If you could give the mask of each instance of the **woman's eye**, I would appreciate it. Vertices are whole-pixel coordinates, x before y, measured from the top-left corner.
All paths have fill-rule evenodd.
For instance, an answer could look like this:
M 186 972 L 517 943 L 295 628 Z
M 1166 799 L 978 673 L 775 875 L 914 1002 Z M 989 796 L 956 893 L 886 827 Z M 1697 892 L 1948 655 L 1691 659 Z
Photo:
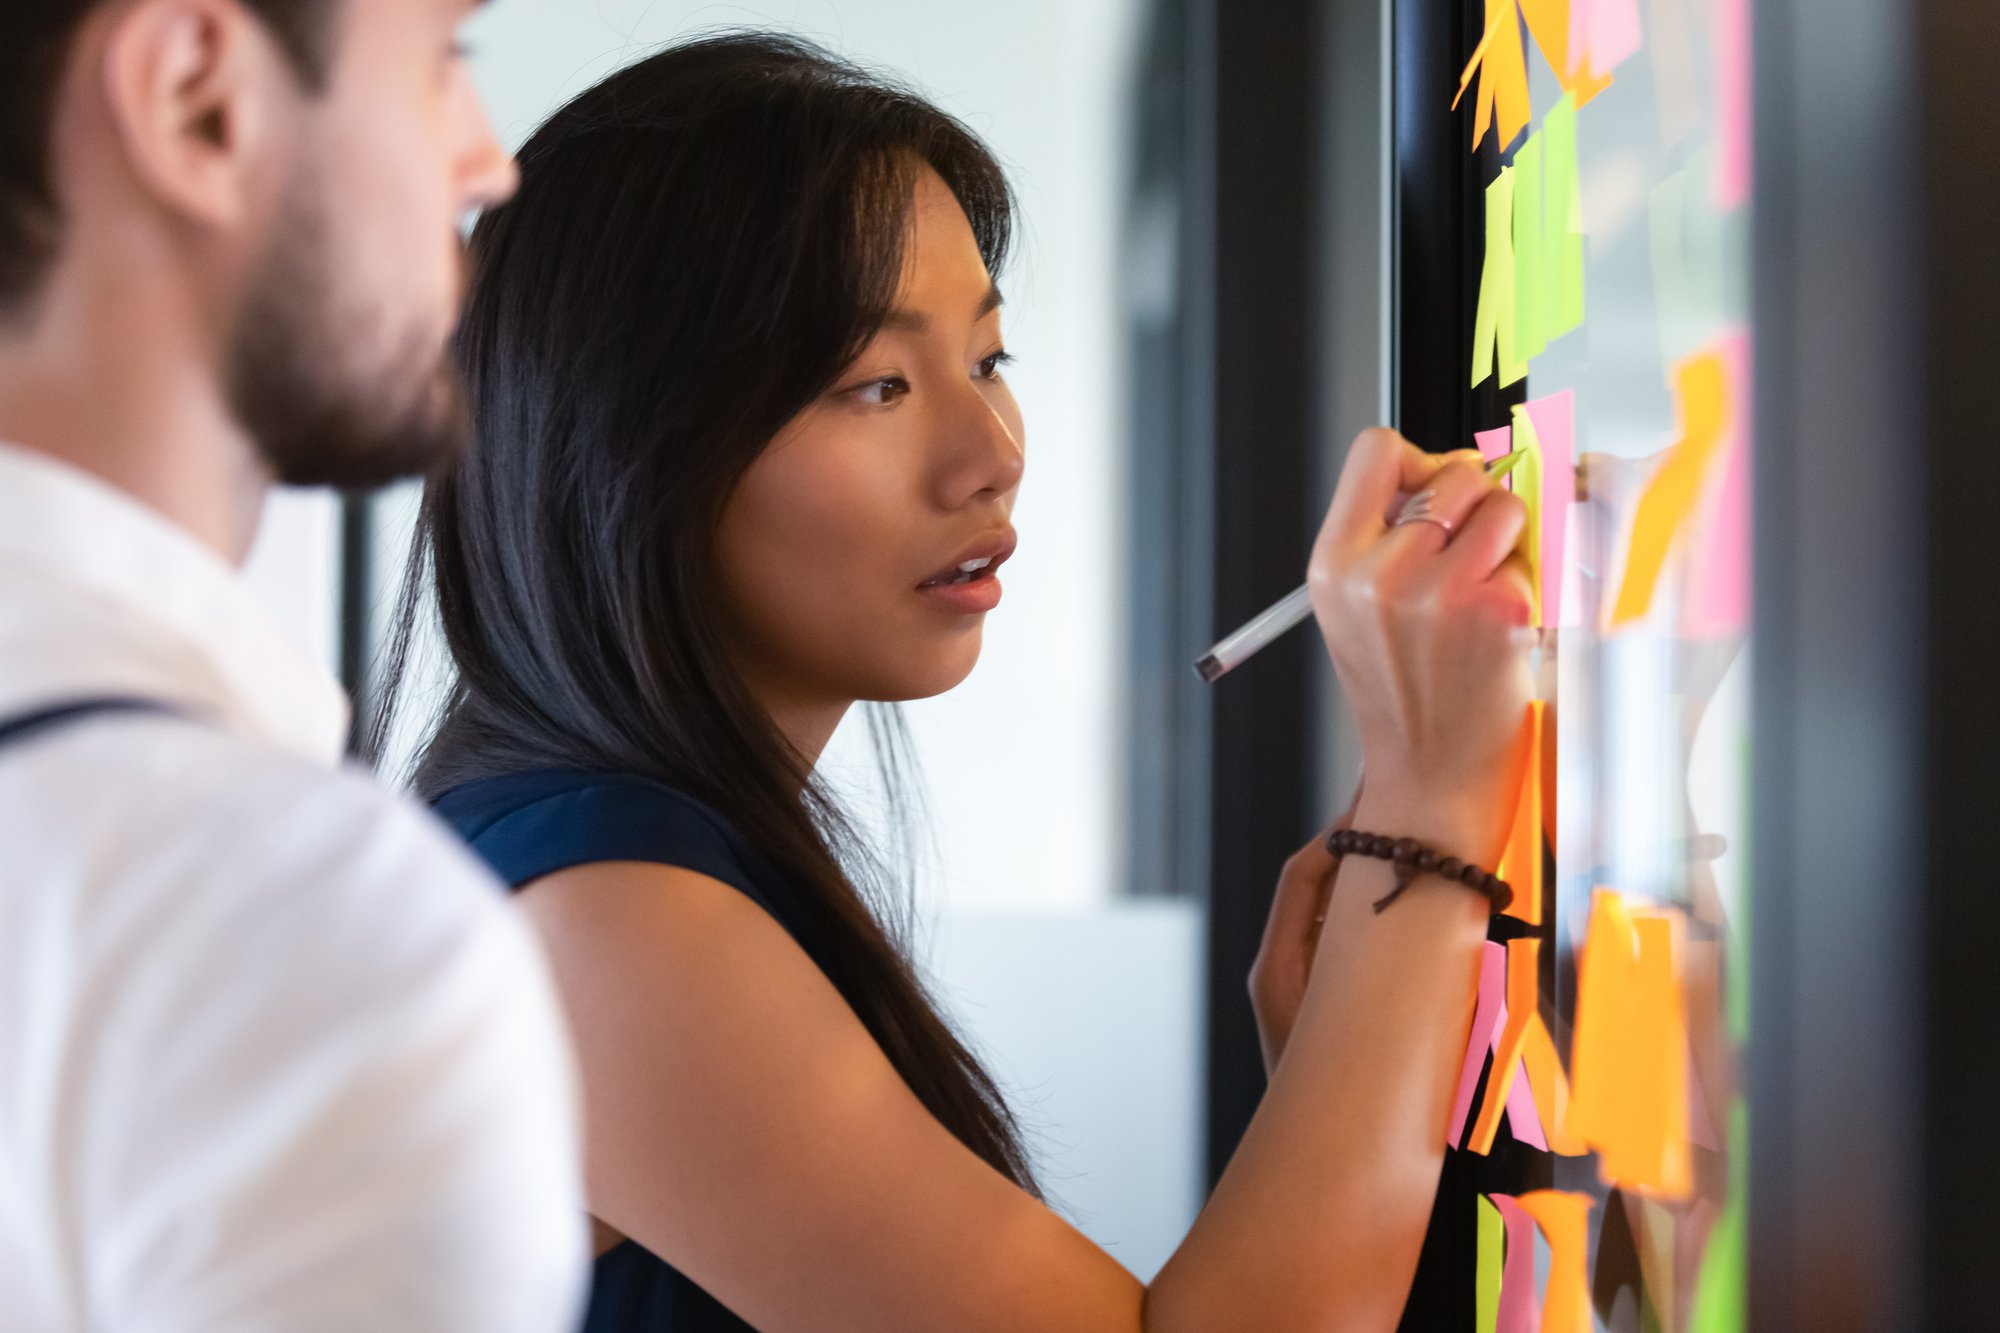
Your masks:
M 981 378 L 992 380 L 1000 379 L 1003 368 L 1014 363 L 1015 359 L 1012 355 L 1004 351 L 999 351 L 985 358 L 978 363 L 978 371 Z
M 871 406 L 889 406 L 911 392 L 908 381 L 900 377 L 886 377 L 865 383 L 850 391 L 853 397 L 858 401 Z

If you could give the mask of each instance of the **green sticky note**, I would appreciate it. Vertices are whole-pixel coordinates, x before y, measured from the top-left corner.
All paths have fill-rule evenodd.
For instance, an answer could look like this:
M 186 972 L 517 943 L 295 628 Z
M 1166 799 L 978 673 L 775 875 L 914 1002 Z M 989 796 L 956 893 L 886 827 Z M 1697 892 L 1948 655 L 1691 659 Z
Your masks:
M 1584 319 L 1585 256 L 1577 149 L 1576 110 L 1573 96 L 1565 95 L 1546 115 L 1540 137 L 1543 142 L 1541 166 L 1544 178 L 1543 264 L 1547 273 L 1543 313 L 1545 338 L 1551 341 L 1581 326 Z
M 1496 353 L 1501 388 L 1518 381 L 1526 372 L 1525 360 L 1518 356 L 1515 309 L 1516 289 L 1512 234 L 1514 178 L 1511 168 L 1504 168 L 1486 190 L 1485 253 L 1476 310 L 1470 385 L 1475 388 L 1495 373 Z
M 1512 238 L 1514 251 L 1516 295 L 1516 349 L 1523 360 L 1540 355 L 1546 346 L 1548 276 L 1545 254 L 1543 136 L 1531 135 L 1518 150 L 1513 163 L 1514 181 Z
M 1535 425 L 1524 404 L 1512 408 L 1513 440 L 1524 457 L 1515 469 L 1511 484 L 1514 493 L 1521 499 L 1526 510 L 1526 518 L 1517 548 L 1528 563 L 1531 587 L 1534 597 L 1533 624 L 1539 627 L 1544 623 L 1541 596 L 1542 451 Z
M 1475 1333 L 1497 1333 L 1503 1257 L 1504 1221 L 1497 1207 L 1483 1194 L 1477 1197 L 1478 1214 L 1475 1307 Z
M 1745 1182 L 1747 1178 L 1747 1112 L 1740 1098 L 1731 1109 L 1728 1168 L 1732 1184 L 1728 1202 L 1708 1236 L 1695 1291 L 1689 1327 L 1704 1333 L 1743 1333 L 1747 1326 L 1746 1219 Z

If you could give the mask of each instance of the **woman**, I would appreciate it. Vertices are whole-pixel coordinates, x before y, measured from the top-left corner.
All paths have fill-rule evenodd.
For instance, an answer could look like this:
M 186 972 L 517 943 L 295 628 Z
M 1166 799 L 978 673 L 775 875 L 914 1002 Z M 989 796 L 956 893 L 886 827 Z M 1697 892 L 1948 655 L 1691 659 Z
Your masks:
M 934 695 L 970 671 L 1015 538 L 1009 519 L 1023 467 L 1021 418 L 1005 384 L 998 287 L 1012 207 L 1004 176 L 969 131 L 919 100 L 793 41 L 738 35 L 667 49 L 575 99 L 523 149 L 520 195 L 480 221 L 463 349 L 480 446 L 429 491 L 421 534 L 459 681 L 416 784 L 514 886 L 545 942 L 572 1018 L 585 1087 L 590 1195 L 600 1252 L 590 1329 L 1132 1330 L 1390 1327 L 1400 1310 L 1425 1230 L 1489 902 L 1427 874 L 1385 912 L 1391 865 L 1309 847 L 1286 868 L 1255 990 L 1274 1075 L 1262 1109 L 1186 1242 L 1148 1289 L 1039 1201 L 1015 1124 L 990 1078 L 940 1018 L 858 882 L 852 835 L 811 777 L 821 747 L 854 702 Z M 1490 866 L 1504 833 L 1502 789 L 1529 686 L 1518 638 L 1529 598 L 1515 546 L 1523 512 L 1465 456 L 1431 459 L 1385 431 L 1358 440 L 1312 558 L 1315 605 L 1361 727 L 1370 777 L 1357 823 Z M 1428 492 L 1419 523 L 1386 521 L 1401 494 Z

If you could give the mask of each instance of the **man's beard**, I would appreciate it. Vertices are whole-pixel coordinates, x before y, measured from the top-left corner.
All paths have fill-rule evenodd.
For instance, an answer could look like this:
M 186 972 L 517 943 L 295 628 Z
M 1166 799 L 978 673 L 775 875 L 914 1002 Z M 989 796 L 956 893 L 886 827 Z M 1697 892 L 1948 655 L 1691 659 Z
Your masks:
M 298 197 L 297 191 L 244 302 L 226 366 L 228 405 L 281 485 L 371 489 L 400 479 L 428 474 L 461 455 L 471 434 L 466 392 L 445 347 L 423 334 L 381 337 L 387 311 L 359 312 L 340 295 L 322 214 Z

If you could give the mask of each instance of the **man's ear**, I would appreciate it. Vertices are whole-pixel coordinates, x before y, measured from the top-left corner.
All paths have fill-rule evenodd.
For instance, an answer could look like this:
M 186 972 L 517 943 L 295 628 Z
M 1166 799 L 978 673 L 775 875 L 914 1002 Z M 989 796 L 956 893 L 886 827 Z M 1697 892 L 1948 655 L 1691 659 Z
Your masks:
M 104 38 L 100 71 L 109 118 L 136 183 L 166 208 L 199 225 L 229 228 L 245 222 L 269 191 L 258 179 L 296 94 L 281 52 L 256 19 L 234 0 L 142 0 L 114 16 Z

